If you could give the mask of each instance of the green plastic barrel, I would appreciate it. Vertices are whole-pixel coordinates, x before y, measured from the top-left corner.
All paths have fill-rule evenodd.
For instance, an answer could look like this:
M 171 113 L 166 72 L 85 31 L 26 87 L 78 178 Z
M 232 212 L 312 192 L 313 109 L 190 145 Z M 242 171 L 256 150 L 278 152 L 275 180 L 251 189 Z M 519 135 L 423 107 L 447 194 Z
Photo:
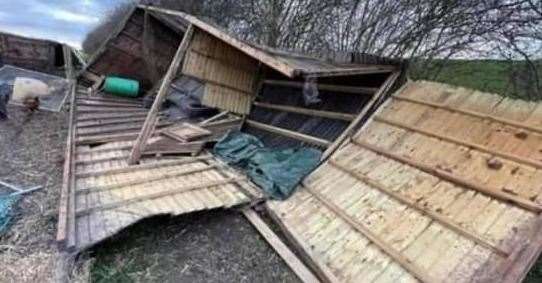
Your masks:
M 140 85 L 138 81 L 127 79 L 116 77 L 107 77 L 105 81 L 105 85 L 104 87 L 105 91 L 111 94 L 128 97 L 138 97 Z

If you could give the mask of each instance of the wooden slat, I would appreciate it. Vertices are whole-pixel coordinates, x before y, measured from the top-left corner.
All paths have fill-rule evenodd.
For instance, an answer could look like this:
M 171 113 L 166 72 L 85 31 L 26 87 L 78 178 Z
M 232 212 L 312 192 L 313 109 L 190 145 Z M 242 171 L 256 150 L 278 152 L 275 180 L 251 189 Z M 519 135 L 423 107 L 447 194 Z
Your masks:
M 542 212 L 542 206 L 532 201 L 521 198 L 501 191 L 495 190 L 479 184 L 463 179 L 443 170 L 437 168 L 433 168 L 417 161 L 412 160 L 406 157 L 398 155 L 364 142 L 353 140 L 352 143 L 360 147 L 367 149 L 385 157 L 389 158 L 402 163 L 413 167 L 417 169 L 445 180 L 453 183 L 457 185 L 465 187 L 498 199 L 505 202 L 510 202 L 515 204 L 518 206 L 533 212 L 538 213 Z
M 168 93 L 169 87 L 173 79 L 176 75 L 180 66 L 180 65 L 184 58 L 193 36 L 194 32 L 194 26 L 190 25 L 181 42 L 166 75 L 165 75 L 157 95 L 141 131 L 136 140 L 128 161 L 129 164 L 134 164 L 138 162 L 145 149 L 148 140 L 152 135 L 155 129 L 160 109 Z
M 250 209 L 246 209 L 242 211 L 243 214 L 259 232 L 264 238 L 274 249 L 281 257 L 302 282 L 311 283 L 316 283 L 320 281 L 305 265 L 282 241 L 269 227 L 259 216 L 254 210 Z
M 372 187 L 398 201 L 428 216 L 442 225 L 486 248 L 490 249 L 498 254 L 502 256 L 507 256 L 509 252 L 493 244 L 488 240 L 464 228 L 460 225 L 456 223 L 450 218 L 442 214 L 433 211 L 415 202 L 385 186 L 379 182 L 372 179 L 365 175 L 355 172 L 332 159 L 328 161 L 330 165 L 340 170 L 358 180 Z
M 445 104 L 441 103 L 435 103 L 417 99 L 397 95 L 393 97 L 398 100 L 406 101 L 412 103 L 423 105 L 446 110 L 451 112 L 455 112 L 487 120 L 504 124 L 510 126 L 524 129 L 542 134 L 542 128 L 537 127 L 525 124 L 508 119 L 498 117 L 487 114 L 480 113 L 475 111 L 466 110 L 455 107 L 449 106 Z
M 433 132 L 423 129 L 419 127 L 415 127 L 402 122 L 396 121 L 381 117 L 376 116 L 373 120 L 383 123 L 418 133 L 431 137 L 439 139 L 459 145 L 471 148 L 493 155 L 497 156 L 540 169 L 542 169 L 542 162 L 539 161 L 521 157 L 516 155 L 494 150 L 488 147 L 466 141 L 461 139 L 455 138 L 449 135 L 433 133 Z
M 109 115 L 101 115 L 93 117 L 92 115 L 86 115 L 89 117 L 79 117 L 75 120 L 78 122 L 83 122 L 100 120 L 117 119 L 128 118 L 147 117 L 147 113 L 121 113 L 113 114 L 113 113 Z
M 73 203 L 71 198 L 73 198 L 71 189 L 73 174 L 73 154 L 75 143 L 75 125 L 74 121 L 75 117 L 75 110 L 76 106 L 75 99 L 76 93 L 75 95 L 76 84 L 72 81 L 71 89 L 69 123 L 68 137 L 65 152 L 65 156 L 63 174 L 63 178 L 60 196 L 58 223 L 56 241 L 62 245 L 71 245 L 72 240 L 68 240 L 71 229 L 69 227 L 74 221 L 74 216 L 72 208 Z
M 120 168 L 100 170 L 91 171 L 85 172 L 81 172 L 77 173 L 77 178 L 86 178 L 91 177 L 108 175 L 125 173 L 129 173 L 139 171 L 143 171 L 157 168 L 175 166 L 193 163 L 208 160 L 212 158 L 211 156 L 200 156 L 202 157 L 188 158 L 183 159 L 165 162 L 160 162 L 144 164 L 129 166 Z
M 147 201 L 155 199 L 192 191 L 225 185 L 237 182 L 246 180 L 246 178 L 231 178 L 222 180 L 207 182 L 201 184 L 191 185 L 187 186 L 155 193 L 124 200 L 122 201 L 110 203 L 101 206 L 91 207 L 77 211 L 76 214 L 79 217 L 93 213 L 99 211 L 104 211 L 113 209 L 140 202 Z
M 388 93 L 396 82 L 401 74 L 401 72 L 395 72 L 389 76 L 378 91 L 364 107 L 354 120 L 350 124 L 343 132 L 326 150 L 323 154 L 321 160 L 324 161 L 328 159 L 353 133 L 359 125 L 363 120 L 369 111 L 379 100 L 382 97 Z
M 283 219 L 267 204 L 266 209 L 270 216 L 273 220 L 279 226 L 281 230 L 289 241 L 295 247 L 298 254 L 303 258 L 304 258 L 306 263 L 312 267 L 312 268 L 318 276 L 318 278 L 324 282 L 335 283 L 341 283 L 342 281 L 338 279 L 332 271 L 327 265 L 321 258 L 320 255 L 315 253 L 313 248 L 310 247 L 304 238 L 303 238 L 287 225 Z
M 216 165 L 210 165 L 200 168 L 191 168 L 187 170 L 182 170 L 173 172 L 169 172 L 164 174 L 159 174 L 145 178 L 136 179 L 117 183 L 109 185 L 92 187 L 81 188 L 76 191 L 79 193 L 94 193 L 106 191 L 110 191 L 120 189 L 129 186 L 134 186 L 169 179 L 176 178 L 182 176 L 198 173 L 205 171 L 208 171 L 219 167 Z
M 305 184 L 303 184 L 304 188 L 330 210 L 347 223 L 354 229 L 360 233 L 377 247 L 391 258 L 402 267 L 423 283 L 428 283 L 439 282 L 431 277 L 426 270 L 423 269 L 416 265 L 399 251 L 393 248 L 391 244 L 380 238 L 377 234 L 373 233 L 370 229 L 344 212 L 341 208 L 329 200 L 323 195 Z
M 318 90 L 324 91 L 328 91 L 341 93 L 358 94 L 366 94 L 370 95 L 375 94 L 378 90 L 378 88 L 364 87 L 359 87 L 339 85 L 323 84 L 318 83 L 317 86 Z M 274 80 L 266 80 L 263 82 L 268 85 L 287 87 L 296 88 L 304 88 L 305 83 L 303 82 L 290 81 Z
M 323 147 L 328 147 L 331 143 L 330 141 L 307 135 L 293 131 L 273 126 L 267 125 L 251 120 L 247 120 L 246 123 L 249 126 L 262 130 L 277 134 L 304 142 Z
M 338 120 L 351 121 L 355 119 L 356 115 L 329 111 L 316 110 L 312 109 L 296 107 L 283 105 L 279 105 L 259 102 L 254 102 L 253 105 L 259 107 L 267 109 L 282 111 L 293 113 L 330 119 Z

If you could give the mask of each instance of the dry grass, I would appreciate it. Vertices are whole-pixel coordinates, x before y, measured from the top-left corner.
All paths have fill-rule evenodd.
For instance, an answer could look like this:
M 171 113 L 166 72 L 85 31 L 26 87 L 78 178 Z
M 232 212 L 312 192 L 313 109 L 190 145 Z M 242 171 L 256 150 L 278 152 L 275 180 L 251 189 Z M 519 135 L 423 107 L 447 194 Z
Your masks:
M 83 278 L 81 282 L 85 281 L 85 261 L 81 261 L 81 265 L 73 272 L 64 272 L 71 269 L 64 255 L 58 253 L 55 240 L 59 193 L 62 180 L 62 173 L 67 126 L 67 117 L 65 112 L 61 113 L 38 112 L 31 114 L 15 107 L 9 107 L 10 120 L 0 122 L 0 159 L 3 163 L 0 167 L 0 180 L 26 188 L 41 185 L 43 189 L 23 197 L 16 206 L 14 218 L 8 230 L 0 238 L 0 282 L 56 282 L 64 275 L 72 275 L 75 280 Z

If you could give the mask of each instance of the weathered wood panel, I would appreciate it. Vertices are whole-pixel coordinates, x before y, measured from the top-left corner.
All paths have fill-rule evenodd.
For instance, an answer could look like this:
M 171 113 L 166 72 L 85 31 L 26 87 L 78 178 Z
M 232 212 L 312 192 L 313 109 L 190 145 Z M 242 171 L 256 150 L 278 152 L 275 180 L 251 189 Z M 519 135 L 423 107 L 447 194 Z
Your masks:
M 385 105 L 355 137 L 305 180 L 299 192 L 286 202 L 271 202 L 270 209 L 277 220 L 318 257 L 319 266 L 332 270 L 334 276 L 345 282 L 501 282 L 504 277 L 511 282 L 519 282 L 536 257 L 542 244 L 533 232 L 539 230 L 542 186 L 542 175 L 539 164 L 542 139 L 536 129 L 538 121 L 532 119 L 542 105 L 512 100 L 498 96 L 429 82 L 415 82 L 408 85 Z M 525 242 L 538 252 L 524 251 Z M 506 275 L 513 269 L 514 276 Z
M 7 64 L 31 70 L 50 73 L 55 69 L 55 47 L 57 44 L 48 41 L 33 39 L 7 34 L 0 34 L 0 65 Z

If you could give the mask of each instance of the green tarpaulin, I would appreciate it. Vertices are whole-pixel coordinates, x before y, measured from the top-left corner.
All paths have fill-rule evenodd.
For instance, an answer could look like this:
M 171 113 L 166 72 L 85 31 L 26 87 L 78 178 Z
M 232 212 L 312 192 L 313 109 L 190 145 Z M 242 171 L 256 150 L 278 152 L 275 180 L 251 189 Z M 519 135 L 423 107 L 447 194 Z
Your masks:
M 278 199 L 286 199 L 291 195 L 302 178 L 308 174 L 317 167 L 323 152 L 314 149 L 302 147 L 285 149 L 272 149 L 266 148 L 262 142 L 257 138 L 248 134 L 237 132 L 230 132 L 221 140 L 216 145 L 214 149 L 214 153 L 229 164 L 244 169 L 252 180 L 273 198 Z

